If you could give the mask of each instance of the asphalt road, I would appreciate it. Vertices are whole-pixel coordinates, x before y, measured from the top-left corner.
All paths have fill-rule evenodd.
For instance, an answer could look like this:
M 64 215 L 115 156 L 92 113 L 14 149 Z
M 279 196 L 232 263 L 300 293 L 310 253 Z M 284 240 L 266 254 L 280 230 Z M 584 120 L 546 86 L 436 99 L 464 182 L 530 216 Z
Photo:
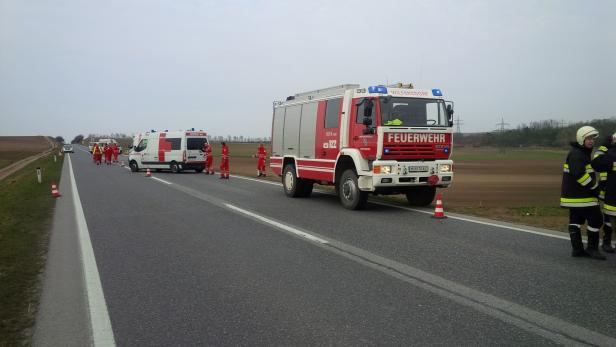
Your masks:
M 227 181 L 203 174 L 153 173 L 153 179 L 118 166 L 96 166 L 79 146 L 70 159 L 95 258 L 113 339 L 118 346 L 155 345 L 490 345 L 616 345 L 616 256 L 610 255 L 607 262 L 571 258 L 568 240 L 457 219 L 434 220 L 427 213 L 371 203 L 366 211 L 345 211 L 334 196 L 318 192 L 308 199 L 287 199 L 280 185 L 234 177 Z M 97 339 L 99 311 L 83 282 L 91 274 L 76 249 L 78 234 L 69 176 L 70 167 L 66 162 L 60 187 L 63 196 L 57 204 L 42 302 L 35 331 L 36 345 L 58 345 L 111 344 Z

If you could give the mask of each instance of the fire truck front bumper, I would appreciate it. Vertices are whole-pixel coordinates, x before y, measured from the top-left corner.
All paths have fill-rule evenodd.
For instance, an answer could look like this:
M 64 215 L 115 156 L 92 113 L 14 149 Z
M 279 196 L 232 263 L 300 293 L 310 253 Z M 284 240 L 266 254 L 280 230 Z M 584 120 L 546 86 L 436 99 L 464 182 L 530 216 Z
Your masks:
M 454 174 L 453 171 L 453 161 L 449 160 L 438 160 L 427 162 L 408 162 L 386 161 L 375 161 L 372 166 L 372 171 L 365 171 L 359 178 L 358 184 L 360 189 L 364 191 L 370 191 L 387 190 L 391 188 L 432 185 L 438 187 L 447 187 L 452 183 Z

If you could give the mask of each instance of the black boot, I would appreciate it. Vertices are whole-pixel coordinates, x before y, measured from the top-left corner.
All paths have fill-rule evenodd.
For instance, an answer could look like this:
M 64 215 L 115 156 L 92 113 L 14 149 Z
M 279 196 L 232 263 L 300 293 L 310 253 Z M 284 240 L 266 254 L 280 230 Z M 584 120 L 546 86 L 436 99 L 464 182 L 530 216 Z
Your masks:
M 598 249 L 599 241 L 599 233 L 598 231 L 594 232 L 589 231 L 588 234 L 588 244 L 586 249 L 586 253 L 588 253 L 591 258 L 599 260 L 606 260 L 606 256 L 601 253 Z
M 604 224 L 603 228 L 604 232 L 603 242 L 602 247 L 603 251 L 607 253 L 614 253 L 615 251 L 611 244 L 612 236 L 612 229 L 610 225 Z
M 582 241 L 581 232 L 580 228 L 576 226 L 569 225 L 569 230 L 572 248 L 572 254 L 571 252 L 572 257 L 588 257 L 589 255 L 584 249 Z

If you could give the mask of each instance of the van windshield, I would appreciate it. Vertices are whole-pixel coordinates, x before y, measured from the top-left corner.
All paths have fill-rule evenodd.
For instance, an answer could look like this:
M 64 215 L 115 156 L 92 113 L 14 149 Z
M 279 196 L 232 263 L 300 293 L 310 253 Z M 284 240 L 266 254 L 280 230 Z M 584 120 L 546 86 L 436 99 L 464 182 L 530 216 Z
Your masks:
M 191 137 L 187 138 L 187 150 L 202 150 L 207 142 L 207 138 L 203 137 L 201 137 L 189 138 Z
M 381 120 L 381 125 L 386 126 L 448 126 L 448 119 L 443 100 L 437 99 L 407 98 L 392 97 L 390 98 L 380 98 Z

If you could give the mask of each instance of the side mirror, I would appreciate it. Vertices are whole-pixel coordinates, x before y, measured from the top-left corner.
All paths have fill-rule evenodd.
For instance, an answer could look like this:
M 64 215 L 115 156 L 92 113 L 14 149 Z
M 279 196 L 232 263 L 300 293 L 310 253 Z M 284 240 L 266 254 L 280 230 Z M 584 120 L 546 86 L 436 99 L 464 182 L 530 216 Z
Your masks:
M 453 114 L 454 116 L 453 102 L 451 101 L 446 101 L 447 105 L 446 107 L 446 111 L 448 116 L 448 120 L 449 126 L 453 126 Z
M 371 118 L 372 114 L 373 107 L 373 103 L 372 100 L 368 99 L 365 99 L 364 104 L 365 102 L 364 111 L 364 118 Z
M 362 132 L 364 135 L 373 134 L 375 133 L 375 128 L 369 127 L 365 127 L 367 128 L 364 128 Z

